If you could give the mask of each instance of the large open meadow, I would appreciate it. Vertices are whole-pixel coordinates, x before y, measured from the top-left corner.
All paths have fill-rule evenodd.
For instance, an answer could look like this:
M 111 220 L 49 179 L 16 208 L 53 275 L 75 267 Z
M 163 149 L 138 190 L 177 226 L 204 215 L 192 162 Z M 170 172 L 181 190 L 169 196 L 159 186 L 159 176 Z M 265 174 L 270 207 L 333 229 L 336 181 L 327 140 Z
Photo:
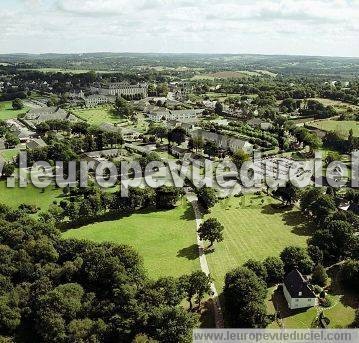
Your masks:
M 24 204 L 35 205 L 42 211 L 46 211 L 51 204 L 55 201 L 61 201 L 62 193 L 62 189 L 56 189 L 52 186 L 47 187 L 45 190 L 40 189 L 35 187 L 30 184 L 26 187 L 22 188 L 18 187 L 10 188 L 7 187 L 6 181 L 0 181 L 0 202 L 9 206 L 13 208 L 17 208 L 20 204 Z
M 103 106 L 99 106 L 92 108 L 78 108 L 72 109 L 72 112 L 76 115 L 90 124 L 96 125 L 100 125 L 100 124 L 105 122 L 110 123 L 118 123 L 123 121 L 124 120 L 115 115 L 112 111 L 112 107 L 108 105 L 101 105 Z
M 260 195 L 247 195 L 240 197 L 234 197 L 222 200 L 212 208 L 210 214 L 207 214 L 204 219 L 211 217 L 217 218 L 224 226 L 224 241 L 216 244 L 213 252 L 207 254 L 207 259 L 211 273 L 220 292 L 222 289 L 226 272 L 245 263 L 249 259 L 262 260 L 269 256 L 279 256 L 280 252 L 287 246 L 292 245 L 305 246 L 308 237 L 306 229 L 303 225 L 304 220 L 299 210 L 284 210 L 273 207 L 278 202 L 271 197 Z
M 351 128 L 353 131 L 354 136 L 355 136 L 359 137 L 359 122 L 357 121 L 348 121 L 326 120 L 321 120 L 323 121 L 318 121 L 311 123 L 310 124 L 310 125 L 318 128 L 325 131 L 335 131 L 342 134 L 347 137 Z
M 82 228 L 69 230 L 63 234 L 63 238 L 74 238 L 92 240 L 98 242 L 104 242 L 108 241 L 121 244 L 126 244 L 134 247 L 144 259 L 144 265 L 150 277 L 157 278 L 163 276 L 179 276 L 196 270 L 200 267 L 196 242 L 196 231 L 193 211 L 191 207 L 187 202 L 183 201 L 184 202 L 174 209 L 166 211 L 140 212 L 131 215 L 117 220 L 99 222 L 82 227 Z
M 4 102 L 0 102 L 0 120 L 6 120 L 16 118 L 20 114 L 26 113 L 29 109 L 30 108 L 24 107 L 23 109 L 19 110 L 14 110 L 12 107 L 12 102 L 10 101 L 2 101 Z

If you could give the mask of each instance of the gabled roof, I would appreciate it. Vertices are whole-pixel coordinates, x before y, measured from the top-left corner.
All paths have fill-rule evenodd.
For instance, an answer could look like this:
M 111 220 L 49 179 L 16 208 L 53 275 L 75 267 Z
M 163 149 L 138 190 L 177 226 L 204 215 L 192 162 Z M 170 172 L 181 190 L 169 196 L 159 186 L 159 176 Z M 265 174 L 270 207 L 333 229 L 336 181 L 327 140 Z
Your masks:
M 300 272 L 296 269 L 295 269 L 285 276 L 284 280 L 284 284 L 289 293 L 292 298 L 316 298 L 316 296 L 314 292 L 309 288 L 307 280 L 306 280 Z

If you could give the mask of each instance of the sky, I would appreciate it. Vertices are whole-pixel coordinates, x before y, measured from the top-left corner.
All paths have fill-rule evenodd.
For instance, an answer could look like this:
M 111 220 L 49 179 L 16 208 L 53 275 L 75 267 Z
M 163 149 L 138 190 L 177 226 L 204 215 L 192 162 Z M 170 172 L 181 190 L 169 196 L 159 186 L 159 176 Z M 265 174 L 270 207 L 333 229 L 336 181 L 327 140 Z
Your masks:
M 338 56 L 352 56 L 359 57 L 359 0 L 188 0 L 0 0 L 0 53 L 48 53 L 126 52 L 187 53 L 235 53 L 280 54 Z

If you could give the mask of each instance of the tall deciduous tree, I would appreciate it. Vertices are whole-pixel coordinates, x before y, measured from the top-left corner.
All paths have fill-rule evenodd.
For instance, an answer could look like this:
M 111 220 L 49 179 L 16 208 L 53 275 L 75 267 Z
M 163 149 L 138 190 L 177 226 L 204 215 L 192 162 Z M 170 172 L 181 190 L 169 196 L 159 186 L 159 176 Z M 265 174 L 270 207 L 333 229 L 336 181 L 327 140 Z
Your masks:
M 199 237 L 203 240 L 206 240 L 210 242 L 209 248 L 213 246 L 214 242 L 219 242 L 223 241 L 223 230 L 224 228 L 222 224 L 215 218 L 210 218 L 201 224 L 198 230 Z

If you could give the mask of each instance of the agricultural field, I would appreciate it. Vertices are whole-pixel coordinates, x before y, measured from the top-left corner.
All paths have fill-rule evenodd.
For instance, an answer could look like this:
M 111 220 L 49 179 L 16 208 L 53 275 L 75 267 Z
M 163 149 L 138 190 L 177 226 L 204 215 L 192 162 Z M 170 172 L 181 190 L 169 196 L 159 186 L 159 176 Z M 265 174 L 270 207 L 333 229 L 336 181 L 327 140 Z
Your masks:
M 28 69 L 23 69 L 21 70 L 26 70 L 39 71 L 45 73 L 62 73 L 81 74 L 90 72 L 93 70 L 85 69 L 75 69 L 55 68 L 26 68 Z M 102 74 L 107 73 L 113 73 L 114 71 L 99 70 L 95 70 L 97 74 L 98 73 Z
M 196 75 L 191 79 L 194 80 L 208 80 L 223 79 L 238 78 L 242 78 L 250 76 L 259 76 L 268 75 L 273 77 L 277 75 L 275 74 L 264 70 L 250 71 L 246 70 L 242 70 L 240 71 L 222 71 L 213 73 L 205 74 L 200 74 Z
M 318 121 L 310 123 L 310 126 L 316 127 L 322 130 L 327 131 L 335 131 L 344 135 L 346 137 L 349 133 L 350 129 L 353 129 L 354 136 L 355 136 L 359 137 L 359 122 L 357 121 L 347 121 L 327 120 L 321 120 L 323 121 Z
M 226 272 L 245 263 L 249 259 L 262 260 L 269 256 L 278 256 L 285 247 L 290 245 L 305 246 L 308 235 L 307 228 L 305 227 L 303 218 L 299 210 L 283 210 L 272 206 L 279 202 L 270 197 L 261 195 L 247 195 L 240 197 L 234 197 L 227 199 L 221 201 L 211 209 L 211 213 L 203 218 L 216 217 L 224 226 L 224 242 L 216 243 L 214 251 L 207 254 L 207 259 L 211 273 L 219 291 L 222 289 Z
M 123 122 L 123 120 L 114 114 L 113 114 L 111 110 L 111 106 L 105 105 L 101 106 L 100 106 L 93 108 L 83 108 L 85 109 L 78 108 L 72 109 L 72 111 L 75 115 L 84 120 L 90 124 L 97 125 L 99 125 L 105 122 L 110 123 L 116 123 Z
M 323 98 L 312 98 L 307 100 L 315 100 L 321 102 L 323 105 L 328 106 L 333 106 L 339 113 L 348 112 L 346 111 L 350 108 L 357 111 L 358 109 L 359 111 L 359 106 L 354 105 L 349 103 L 341 102 L 343 101 L 329 99 Z
M 26 112 L 30 109 L 25 106 L 23 109 L 19 110 L 14 110 L 12 107 L 12 102 L 10 101 L 3 101 L 5 102 L 0 102 L 0 120 L 6 120 L 16 118 L 20 114 L 26 113 Z
M 123 218 L 116 220 L 100 222 L 88 225 L 78 229 L 73 229 L 68 231 L 63 234 L 63 238 L 72 238 L 92 240 L 98 242 L 104 242 L 108 241 L 120 244 L 125 244 L 133 246 L 140 254 L 144 260 L 144 265 L 150 277 L 155 278 L 166 276 L 179 276 L 193 271 L 199 269 L 198 249 L 196 243 L 196 231 L 193 211 L 190 205 L 184 200 L 177 208 L 166 211 L 157 211 L 153 212 L 147 211 L 139 212 Z

